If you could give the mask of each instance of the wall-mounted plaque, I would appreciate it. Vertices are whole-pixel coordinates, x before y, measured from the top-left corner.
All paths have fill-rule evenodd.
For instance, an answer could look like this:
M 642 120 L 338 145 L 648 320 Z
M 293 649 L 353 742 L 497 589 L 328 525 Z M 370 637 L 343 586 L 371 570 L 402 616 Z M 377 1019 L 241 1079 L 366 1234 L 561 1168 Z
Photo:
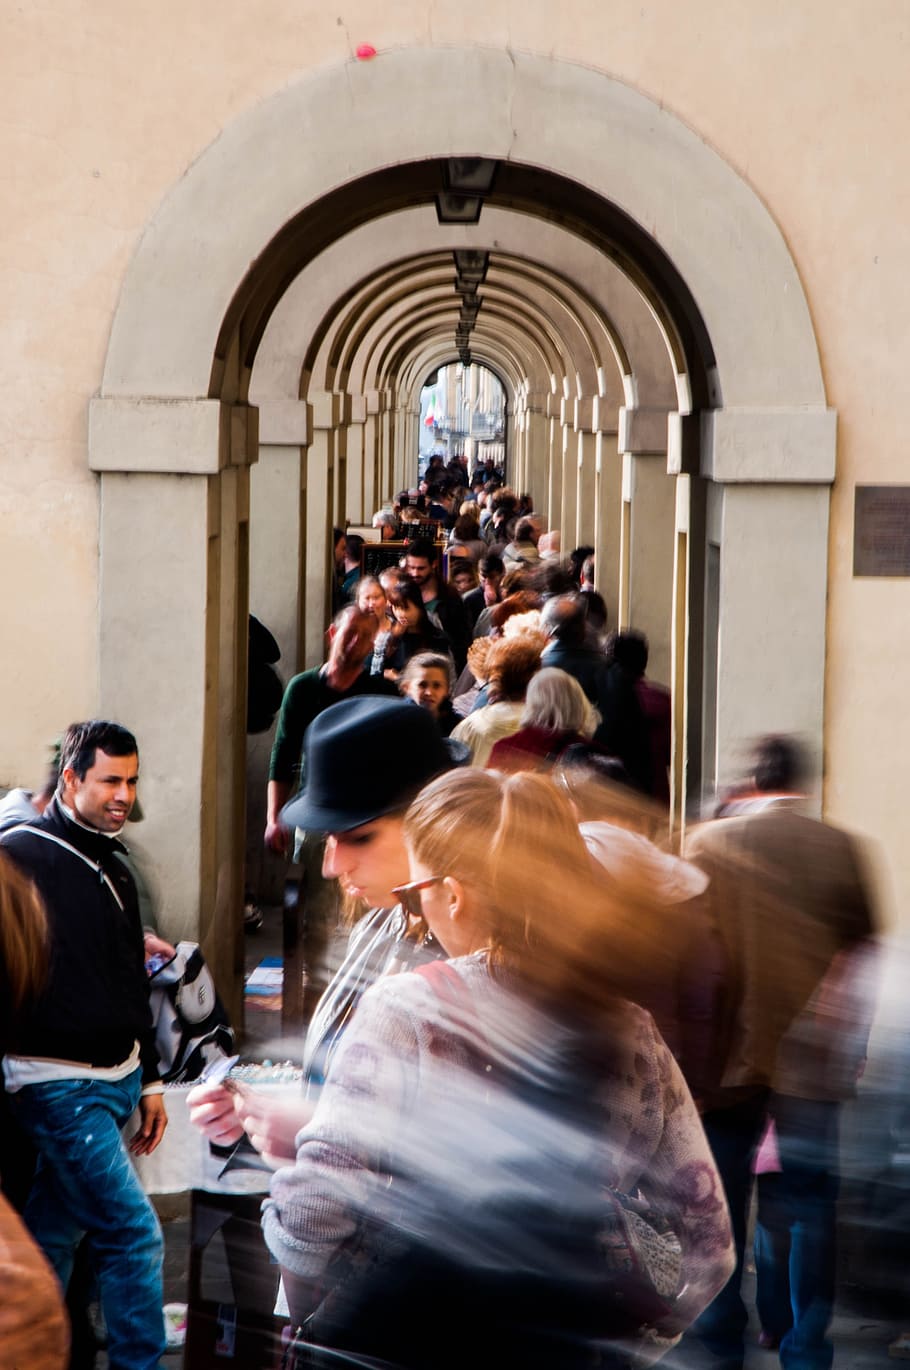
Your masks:
M 854 536 L 854 577 L 910 577 L 910 485 L 885 485 L 881 486 L 856 486 L 855 491 Z

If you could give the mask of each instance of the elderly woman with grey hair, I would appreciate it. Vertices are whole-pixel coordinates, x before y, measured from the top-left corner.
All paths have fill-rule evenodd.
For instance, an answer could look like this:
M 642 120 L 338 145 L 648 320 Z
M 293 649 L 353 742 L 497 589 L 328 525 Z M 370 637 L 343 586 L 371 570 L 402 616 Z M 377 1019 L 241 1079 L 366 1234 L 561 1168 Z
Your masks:
M 381 541 L 394 540 L 398 535 L 398 521 L 394 513 L 388 510 L 379 510 L 372 516 L 371 525 L 374 529 L 381 529 Z
M 557 668 L 545 667 L 536 674 L 529 684 L 518 731 L 496 743 L 490 753 L 486 767 L 507 772 L 537 769 L 552 763 L 570 746 L 589 741 L 600 721 L 599 714 L 587 698 L 580 684 L 571 676 Z

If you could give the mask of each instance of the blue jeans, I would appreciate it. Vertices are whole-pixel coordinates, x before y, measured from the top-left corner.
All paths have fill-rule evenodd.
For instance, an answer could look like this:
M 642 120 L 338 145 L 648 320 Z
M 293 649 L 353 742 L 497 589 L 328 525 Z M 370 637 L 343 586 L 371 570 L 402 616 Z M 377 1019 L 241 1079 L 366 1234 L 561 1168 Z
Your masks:
M 700 1363 L 710 1370 L 741 1370 L 744 1357 L 744 1335 L 748 1320 L 748 1314 L 741 1292 L 747 1222 L 753 1181 L 752 1162 L 765 1125 L 768 1093 L 762 1090 L 728 1107 L 707 1111 L 702 1121 L 724 1188 L 729 1207 L 737 1265 L 728 1282 L 686 1335 L 689 1346 L 694 1352 L 693 1341 L 697 1340 L 701 1350 Z
M 26 1086 L 12 1096 L 15 1111 L 39 1151 L 38 1167 L 25 1212 L 25 1221 L 47 1256 L 64 1288 L 70 1278 L 75 1250 L 83 1235 L 87 1235 L 108 1331 L 108 1353 L 111 1370 L 155 1370 L 165 1347 L 162 1274 L 163 1243 L 158 1219 L 139 1182 L 120 1132 L 137 1106 L 142 1076 L 138 1069 L 121 1082 L 69 1080 Z
M 834 1304 L 836 1265 L 836 1206 L 838 1190 L 838 1164 L 839 1104 L 773 1095 L 770 1110 L 775 1119 L 782 1172 L 759 1177 L 755 1250 L 757 1277 L 757 1305 L 763 1327 L 780 1339 L 780 1360 L 786 1370 L 830 1370 L 834 1349 L 827 1335 Z

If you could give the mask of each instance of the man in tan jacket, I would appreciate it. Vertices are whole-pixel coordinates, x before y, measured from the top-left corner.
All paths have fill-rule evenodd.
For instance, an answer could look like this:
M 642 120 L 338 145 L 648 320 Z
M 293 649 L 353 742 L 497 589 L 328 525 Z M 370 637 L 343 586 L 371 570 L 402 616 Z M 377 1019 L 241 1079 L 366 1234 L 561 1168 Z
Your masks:
M 722 943 L 725 967 L 715 1006 L 713 1069 L 703 1105 L 703 1122 L 727 1191 L 737 1251 L 737 1267 L 727 1286 L 697 1322 L 695 1331 L 716 1370 L 742 1370 L 747 1313 L 740 1291 L 753 1159 L 772 1107 L 781 1113 L 779 1138 L 789 1179 L 790 1208 L 801 1235 L 799 1272 L 793 1292 L 792 1326 L 778 1328 L 784 1370 L 829 1370 L 833 1351 L 826 1337 L 833 1299 L 833 1259 L 838 1103 L 830 1099 L 804 1100 L 775 1093 L 781 1043 L 839 955 L 867 944 L 875 929 L 872 905 L 857 845 L 847 833 L 800 813 L 803 785 L 796 746 L 786 738 L 766 738 L 757 747 L 751 783 L 725 805 L 723 820 L 704 824 L 691 835 L 685 854 L 709 875 L 716 934 Z

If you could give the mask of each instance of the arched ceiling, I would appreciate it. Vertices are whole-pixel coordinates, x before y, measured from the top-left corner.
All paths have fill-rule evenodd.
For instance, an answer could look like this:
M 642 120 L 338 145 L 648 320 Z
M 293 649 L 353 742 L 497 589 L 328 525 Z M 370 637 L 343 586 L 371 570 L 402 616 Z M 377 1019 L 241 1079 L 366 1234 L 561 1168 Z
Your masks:
M 359 395 L 378 390 L 394 395 L 396 404 L 415 409 L 425 375 L 443 361 L 469 353 L 501 376 L 511 405 L 519 397 L 599 398 L 604 412 L 641 405 L 665 410 L 688 406 L 688 385 L 679 372 L 679 344 L 638 286 L 611 258 L 566 226 L 512 208 L 484 207 L 478 225 L 441 225 L 433 209 L 423 206 L 380 215 L 343 235 L 301 269 L 272 314 L 259 346 L 249 398 L 258 404 L 304 397 L 315 390 Z M 485 256 L 483 279 L 467 286 L 459 280 L 457 262 L 466 250 Z M 469 339 L 458 335 L 466 289 L 473 306 Z

